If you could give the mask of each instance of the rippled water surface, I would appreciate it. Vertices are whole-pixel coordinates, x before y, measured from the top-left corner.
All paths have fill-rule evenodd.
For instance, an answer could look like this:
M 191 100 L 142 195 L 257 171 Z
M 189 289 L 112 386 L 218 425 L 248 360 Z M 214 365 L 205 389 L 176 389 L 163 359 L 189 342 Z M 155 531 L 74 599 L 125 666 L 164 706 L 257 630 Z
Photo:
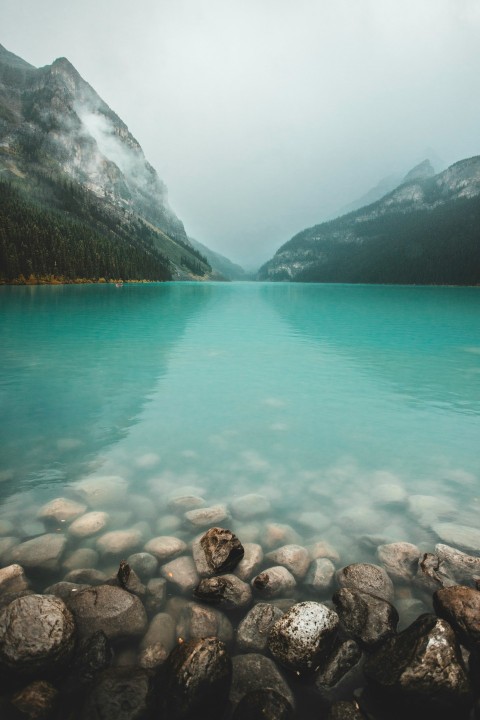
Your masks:
M 130 495 L 151 500 L 156 514 L 149 519 L 119 494 L 119 527 L 147 519 L 153 536 L 168 527 L 183 533 L 183 519 L 172 520 L 167 498 L 184 488 L 213 505 L 253 492 L 265 495 L 271 507 L 264 515 L 232 518 L 227 524 L 246 541 L 261 540 L 269 523 L 289 524 L 301 541 L 329 540 L 344 562 L 371 558 L 372 548 L 381 541 L 408 540 L 428 549 L 439 540 L 434 527 L 446 522 L 476 527 L 480 502 L 480 289 L 323 285 L 176 283 L 116 286 L 0 287 L 0 404 L 1 412 L 0 489 L 4 535 L 22 538 L 44 531 L 36 515 L 40 506 L 55 496 L 75 497 L 76 483 L 86 477 L 117 476 L 127 481 Z M 445 500 L 440 508 L 431 498 Z

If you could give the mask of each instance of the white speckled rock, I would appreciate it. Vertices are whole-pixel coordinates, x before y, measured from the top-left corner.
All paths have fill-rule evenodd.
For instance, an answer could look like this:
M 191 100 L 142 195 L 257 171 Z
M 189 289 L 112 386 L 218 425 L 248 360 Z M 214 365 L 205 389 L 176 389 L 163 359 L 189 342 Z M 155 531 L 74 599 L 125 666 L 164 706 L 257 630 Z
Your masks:
M 247 542 L 243 544 L 244 550 L 244 555 L 242 559 L 236 567 L 233 573 L 236 575 L 242 580 L 246 582 L 250 581 L 258 571 L 263 561 L 263 550 L 259 544 Z
M 32 570 L 39 570 L 54 571 L 59 569 L 60 563 L 67 541 L 64 534 L 48 533 L 19 544 L 13 548 L 10 554 L 12 561 L 18 563 L 23 567 Z
M 310 557 L 307 549 L 299 545 L 288 544 L 266 554 L 265 559 L 276 565 L 280 565 L 287 568 L 294 576 L 297 580 L 301 580 L 305 575 L 308 569 L 310 562 Z
M 185 513 L 184 517 L 189 523 L 195 527 L 205 527 L 214 526 L 219 524 L 226 520 L 229 516 L 226 506 L 222 504 L 219 504 L 214 506 L 191 510 Z
M 118 506 L 125 503 L 128 486 L 127 481 L 123 478 L 119 476 L 99 476 L 84 479 L 75 483 L 72 488 L 75 492 L 89 507 L 96 508 L 100 508 L 112 506 Z
M 189 556 L 181 556 L 160 567 L 160 573 L 167 581 L 175 586 L 177 590 L 183 593 L 189 593 L 196 587 L 200 579 L 197 572 L 193 559 Z
M 263 598 L 268 599 L 280 597 L 287 597 L 293 594 L 296 587 L 296 583 L 295 579 L 288 569 L 282 566 L 274 566 L 258 574 L 251 582 L 256 594 Z
M 60 497 L 49 502 L 41 508 L 38 513 L 38 518 L 48 523 L 49 522 L 58 524 L 71 522 L 86 511 L 86 505 L 70 500 L 66 498 Z
M 158 561 L 163 563 L 180 555 L 187 549 L 187 545 L 184 541 L 172 536 L 159 536 L 151 539 L 145 544 L 144 548 L 145 552 L 149 553 L 155 557 Z
M 99 551 L 102 555 L 122 556 L 127 555 L 140 548 L 143 542 L 143 536 L 140 530 L 133 528 L 123 530 L 118 530 L 109 532 L 99 537 L 96 544 Z
M 92 511 L 81 516 L 72 522 L 68 529 L 68 532 L 71 537 L 78 538 L 84 538 L 92 536 L 100 532 L 105 528 L 109 521 L 109 516 L 107 513 L 100 511 Z
M 249 519 L 267 515 L 271 508 L 269 500 L 263 495 L 251 493 L 234 499 L 231 501 L 230 506 L 234 517 L 240 519 Z
M 327 558 L 317 558 L 311 562 L 303 584 L 310 593 L 317 594 L 323 594 L 328 592 L 331 590 L 335 573 L 335 567 L 332 562 L 332 561 Z
M 282 665 L 294 671 L 300 672 L 310 670 L 315 670 L 321 658 L 327 655 L 330 650 L 336 634 L 339 623 L 338 615 L 323 604 L 308 601 L 299 603 L 293 606 L 278 620 L 272 625 L 268 638 L 268 648 L 274 659 Z

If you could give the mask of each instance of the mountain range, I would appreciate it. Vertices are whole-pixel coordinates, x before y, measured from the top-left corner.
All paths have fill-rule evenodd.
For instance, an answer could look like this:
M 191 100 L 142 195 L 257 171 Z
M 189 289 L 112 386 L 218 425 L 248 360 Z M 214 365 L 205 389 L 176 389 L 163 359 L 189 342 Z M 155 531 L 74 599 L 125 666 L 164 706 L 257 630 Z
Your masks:
M 279 249 L 271 260 L 264 264 L 257 274 L 259 280 L 314 282 L 475 285 L 480 283 L 480 155 L 457 162 L 437 175 L 427 160 L 411 171 L 398 186 L 374 202 L 335 219 L 301 231 Z
M 45 67 L 37 68 L 0 46 L 0 278 L 4 281 L 71 281 L 81 279 L 226 279 L 206 258 L 207 248 L 192 244 L 181 221 L 169 206 L 166 186 L 146 159 L 141 147 L 126 125 L 83 78 L 66 58 L 60 58 Z

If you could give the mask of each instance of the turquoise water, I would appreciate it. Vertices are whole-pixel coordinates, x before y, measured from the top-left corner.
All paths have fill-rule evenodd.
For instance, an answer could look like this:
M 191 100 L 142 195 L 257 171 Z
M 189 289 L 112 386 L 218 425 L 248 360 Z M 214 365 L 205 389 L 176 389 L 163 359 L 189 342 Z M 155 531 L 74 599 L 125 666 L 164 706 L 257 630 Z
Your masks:
M 153 500 L 159 515 L 170 513 L 160 499 L 186 486 L 211 504 L 226 503 L 245 493 L 260 493 L 270 501 L 270 512 L 251 523 L 234 517 L 229 524 L 246 542 L 260 539 L 267 523 L 287 523 L 305 543 L 324 538 L 334 545 L 344 561 L 371 558 L 371 538 L 414 541 L 427 550 L 438 541 L 430 525 L 444 519 L 475 527 L 480 505 L 480 288 L 454 288 L 234 283 L 129 284 L 120 289 L 107 285 L 0 288 L 0 409 L 0 494 L 3 504 L 1 519 L 12 521 L 20 537 L 43 531 L 36 517 L 39 506 L 54 497 L 74 495 L 76 482 L 86 477 L 119 476 L 127 481 L 129 494 Z M 415 494 L 446 500 L 448 508 L 421 519 L 409 499 Z M 397 493 L 395 502 L 384 499 L 389 487 Z M 158 534 L 154 519 L 150 519 L 152 536 Z M 164 527 L 176 526 L 170 517 Z M 134 515 L 129 522 L 145 519 Z

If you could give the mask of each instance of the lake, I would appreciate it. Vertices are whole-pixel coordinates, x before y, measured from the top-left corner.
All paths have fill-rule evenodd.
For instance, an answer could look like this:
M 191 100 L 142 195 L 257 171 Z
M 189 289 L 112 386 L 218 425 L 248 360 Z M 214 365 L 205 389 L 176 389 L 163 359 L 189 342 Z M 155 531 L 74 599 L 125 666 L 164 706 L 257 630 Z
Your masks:
M 3 563 L 13 545 L 48 529 L 38 517 L 39 508 L 55 497 L 86 498 L 82 483 L 107 483 L 114 495 L 88 506 L 109 512 L 108 531 L 140 524 L 144 540 L 163 534 L 190 540 L 202 530 L 187 523 L 183 514 L 192 507 L 224 505 L 225 519 L 216 523 L 235 531 L 242 542 L 258 542 L 271 549 L 279 539 L 309 546 L 320 541 L 328 543 L 336 566 L 355 561 L 374 561 L 378 544 L 399 540 L 415 543 L 422 551 L 431 551 L 438 541 L 450 542 L 478 524 L 480 504 L 480 288 L 366 286 L 244 283 L 174 283 L 166 284 L 0 287 L 1 526 Z M 67 555 L 79 546 L 96 548 L 96 536 L 68 545 Z M 99 559 L 102 568 L 111 570 L 119 558 Z M 180 509 L 174 497 L 188 498 Z

